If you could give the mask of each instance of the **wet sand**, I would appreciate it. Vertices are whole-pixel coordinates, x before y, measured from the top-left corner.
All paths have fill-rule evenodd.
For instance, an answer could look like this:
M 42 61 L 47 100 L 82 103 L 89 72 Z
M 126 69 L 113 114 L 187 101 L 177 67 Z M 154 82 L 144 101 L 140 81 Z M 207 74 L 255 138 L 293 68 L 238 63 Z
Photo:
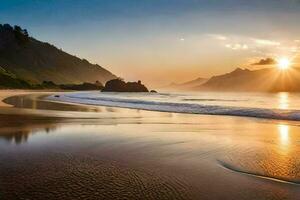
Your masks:
M 299 122 L 280 121 L 238 117 L 166 113 L 108 107 L 65 104 L 43 100 L 44 93 L 38 93 L 17 97 L 3 98 L 16 93 L 8 92 L 0 95 L 6 103 L 13 104 L 14 107 L 0 107 L 0 199 L 300 199 L 300 131 Z

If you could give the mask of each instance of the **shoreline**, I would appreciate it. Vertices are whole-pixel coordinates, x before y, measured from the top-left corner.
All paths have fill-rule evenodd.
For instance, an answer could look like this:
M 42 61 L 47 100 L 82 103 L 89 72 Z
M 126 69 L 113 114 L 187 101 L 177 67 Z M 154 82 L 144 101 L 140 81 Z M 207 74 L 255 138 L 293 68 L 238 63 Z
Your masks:
M 79 92 L 77 91 L 67 91 L 39 90 L 41 91 L 33 90 L 0 90 L 0 114 L 30 115 L 35 116 L 54 118 L 87 119 L 95 119 L 103 117 L 103 115 L 99 116 L 99 112 L 97 111 L 107 108 L 118 110 L 120 112 L 125 112 L 134 113 L 137 111 L 142 111 L 146 113 L 178 114 L 179 115 L 206 116 L 226 117 L 231 118 L 242 118 L 255 121 L 257 120 L 265 122 L 284 123 L 292 125 L 299 125 L 300 121 L 298 120 L 284 119 L 272 118 L 256 117 L 240 115 L 215 114 L 195 113 L 176 112 L 146 109 L 118 106 L 102 105 L 88 104 L 73 102 L 51 99 L 47 98 L 55 94 L 62 95 L 69 93 Z M 25 107 L 22 106 L 18 107 L 15 103 L 2 102 L 11 99 L 18 99 L 21 97 L 29 97 L 30 101 L 44 102 L 48 106 L 42 106 L 35 108 L 29 106 Z M 52 109 L 48 107 L 52 104 L 61 108 L 59 109 Z M 113 113 L 108 113 L 114 117 L 118 116 Z M 73 112 L 78 113 L 75 117 Z M 106 114 L 105 117 L 109 117 Z M 44 111 L 47 110 L 47 113 Z M 34 97 L 33 99 L 30 97 Z
M 177 113 L 180 114 L 205 115 L 210 116 L 241 117 L 257 119 L 268 120 L 272 120 L 294 122 L 300 122 L 300 115 L 298 115 L 299 111 L 290 109 L 279 109 L 263 108 L 227 106 L 196 104 L 169 103 L 167 102 L 150 102 L 145 101 L 135 102 L 140 100 L 134 100 L 133 102 L 122 100 L 123 99 L 118 100 L 118 98 L 110 100 L 105 98 L 97 100 L 97 99 L 90 98 L 83 99 L 85 102 L 82 101 L 82 98 L 76 98 L 68 97 L 64 93 L 57 98 L 51 95 L 44 99 L 46 99 L 54 102 L 69 103 L 76 105 L 95 106 L 99 106 L 116 108 L 125 109 L 135 109 L 153 112 Z M 179 111 L 178 108 L 182 108 Z
M 102 199 L 109 198 L 124 199 L 128 198 L 153 199 L 208 199 L 264 199 L 271 196 L 275 199 L 291 199 L 295 196 L 300 195 L 299 187 L 277 180 L 286 180 L 291 182 L 300 180 L 297 170 L 300 151 L 298 143 L 300 127 L 278 121 L 258 120 L 242 117 L 220 116 L 161 112 L 99 106 L 74 105 L 37 100 L 44 93 L 25 94 L 20 91 L 22 96 L 11 96 L 7 98 L 14 103 L 16 107 L 0 107 L 0 157 L 4 162 L 0 166 L 0 192 L 6 199 L 18 199 L 13 195 L 18 194 L 23 198 L 34 199 L 75 199 L 82 195 L 91 199 Z M 238 170 L 233 171 L 226 169 L 220 165 L 220 161 L 226 165 Z M 270 176 L 275 179 L 265 179 Z M 245 192 L 250 195 L 245 198 Z M 18 114 L 13 116 L 12 111 Z M 283 195 L 282 190 L 287 191 Z M 254 176 L 249 176 L 246 172 Z

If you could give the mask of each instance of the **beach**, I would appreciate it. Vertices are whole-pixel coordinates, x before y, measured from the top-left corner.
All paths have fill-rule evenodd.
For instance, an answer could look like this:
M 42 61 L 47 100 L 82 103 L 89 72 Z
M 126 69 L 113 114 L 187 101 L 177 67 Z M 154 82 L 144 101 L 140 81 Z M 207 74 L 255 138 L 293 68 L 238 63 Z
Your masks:
M 151 111 L 147 110 L 87 105 L 69 102 L 55 101 L 46 97 L 54 93 L 60 95 L 66 93 L 13 91 L 1 91 L 0 124 L 0 199 L 240 199 L 300 199 L 300 121 L 295 121 L 253 118 L 249 117 L 193 114 Z

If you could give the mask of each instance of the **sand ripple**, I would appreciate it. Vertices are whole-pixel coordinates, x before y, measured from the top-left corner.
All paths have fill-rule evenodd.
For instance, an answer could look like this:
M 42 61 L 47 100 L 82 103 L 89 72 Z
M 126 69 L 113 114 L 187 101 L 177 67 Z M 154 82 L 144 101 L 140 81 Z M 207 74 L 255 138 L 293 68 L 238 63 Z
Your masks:
M 34 161 L 29 164 L 27 158 L 17 162 L 13 158 L 5 159 L 7 164 L 2 164 L 1 171 L 0 187 L 2 192 L 0 199 L 33 199 L 37 200 L 42 199 L 98 199 L 190 199 L 188 192 L 189 188 L 184 179 L 180 179 L 164 174 L 157 174 L 157 172 L 129 168 L 112 161 L 103 161 L 87 157 L 74 157 L 70 155 L 66 155 L 58 154 L 45 157 L 37 161 L 34 155 L 30 160 Z M 9 168 L 13 162 L 14 168 Z

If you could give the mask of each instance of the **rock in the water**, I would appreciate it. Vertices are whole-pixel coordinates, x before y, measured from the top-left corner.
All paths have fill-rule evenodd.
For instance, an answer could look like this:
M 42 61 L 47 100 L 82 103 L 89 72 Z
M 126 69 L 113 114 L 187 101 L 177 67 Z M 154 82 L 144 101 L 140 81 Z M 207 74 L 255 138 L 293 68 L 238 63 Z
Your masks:
M 126 82 L 120 79 L 114 79 L 107 82 L 106 82 L 105 86 L 102 90 L 102 92 L 149 92 L 147 88 L 140 82 L 142 81 L 134 82 Z

